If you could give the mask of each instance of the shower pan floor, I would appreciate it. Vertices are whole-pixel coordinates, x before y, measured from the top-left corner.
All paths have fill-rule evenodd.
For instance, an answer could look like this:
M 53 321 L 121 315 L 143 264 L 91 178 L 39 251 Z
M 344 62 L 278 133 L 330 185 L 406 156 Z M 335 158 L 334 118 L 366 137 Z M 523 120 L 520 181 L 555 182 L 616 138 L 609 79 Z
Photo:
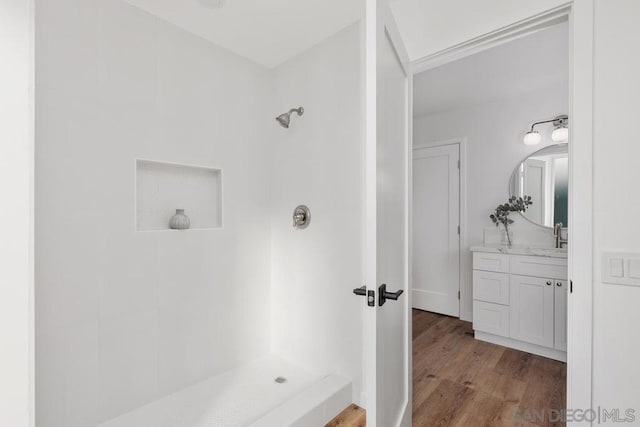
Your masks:
M 306 390 L 315 384 L 325 383 L 333 377 L 341 378 L 342 382 L 347 383 L 345 379 L 336 376 L 322 377 L 313 375 L 304 369 L 275 356 L 268 356 L 261 359 L 203 381 L 103 423 L 99 427 L 239 427 L 271 425 L 270 418 L 283 419 L 273 408 L 282 410 L 283 404 L 304 395 Z M 347 387 L 341 386 L 338 406 L 342 404 L 347 394 Z M 350 382 L 348 382 L 348 398 L 350 399 Z M 336 385 L 336 378 L 331 381 Z M 307 395 L 306 402 L 310 401 Z

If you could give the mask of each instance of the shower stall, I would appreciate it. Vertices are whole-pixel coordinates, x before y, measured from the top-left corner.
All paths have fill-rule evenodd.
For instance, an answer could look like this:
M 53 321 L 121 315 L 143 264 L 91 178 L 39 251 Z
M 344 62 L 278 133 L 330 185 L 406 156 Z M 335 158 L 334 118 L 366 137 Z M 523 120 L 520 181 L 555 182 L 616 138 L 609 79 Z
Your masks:
M 357 15 L 342 19 L 342 28 L 322 30 L 326 38 L 272 67 L 247 59 L 173 23 L 146 2 L 58 0 L 36 2 L 36 405 L 38 427 L 247 426 L 322 425 L 352 402 L 360 402 L 362 387 L 362 300 L 350 297 L 350 288 L 362 283 L 362 228 L 344 218 L 344 212 L 355 218 L 363 215 L 362 29 Z M 299 205 L 308 205 L 314 220 L 304 230 L 292 227 L 292 210 Z M 190 218 L 190 230 L 169 230 L 169 220 L 178 207 Z M 222 8 L 200 11 L 206 15 L 233 13 L 233 0 Z M 293 104 L 306 106 L 277 116 Z
M 364 2 L 325 1 L 81 0 L 35 0 L 35 411 L 37 427 L 166 427 L 322 426 L 353 402 L 371 411 L 368 425 L 389 426 L 384 410 L 406 424 L 410 409 L 408 297 L 407 291 L 407 185 L 409 88 L 404 56 L 393 50 L 392 42 L 377 48 L 365 23 Z M 388 146 L 373 137 L 370 102 L 376 91 L 364 59 L 377 49 L 386 91 L 377 114 L 386 114 L 380 130 L 391 141 Z M 373 295 L 384 279 L 392 302 L 377 308 Z M 363 299 L 352 291 L 368 282 L 370 297 Z M 386 171 L 382 180 L 376 180 L 376 169 Z

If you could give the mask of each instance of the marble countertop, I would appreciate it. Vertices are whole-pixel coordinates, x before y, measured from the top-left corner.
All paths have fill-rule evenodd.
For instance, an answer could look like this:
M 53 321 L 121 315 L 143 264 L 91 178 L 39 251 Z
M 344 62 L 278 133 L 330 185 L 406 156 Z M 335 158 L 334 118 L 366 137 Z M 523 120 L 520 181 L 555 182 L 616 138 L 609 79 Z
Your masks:
M 567 258 L 567 248 L 558 249 L 554 248 L 527 247 L 525 246 L 513 246 L 509 248 L 503 245 L 491 244 L 484 244 L 486 245 L 471 246 L 470 249 L 473 252 L 478 252 L 497 253 L 514 255 L 537 256 L 559 258 Z

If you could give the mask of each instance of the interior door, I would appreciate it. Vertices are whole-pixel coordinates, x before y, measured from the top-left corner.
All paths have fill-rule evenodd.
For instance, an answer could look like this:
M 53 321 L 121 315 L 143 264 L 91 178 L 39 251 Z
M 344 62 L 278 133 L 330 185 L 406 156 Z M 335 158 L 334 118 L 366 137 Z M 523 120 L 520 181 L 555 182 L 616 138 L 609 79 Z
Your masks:
M 366 40 L 366 134 L 365 153 L 366 186 L 365 275 L 367 292 L 375 295 L 374 307 L 365 309 L 366 403 L 368 427 L 411 426 L 411 331 L 409 279 L 409 235 L 411 109 L 411 76 L 408 58 L 386 1 L 380 0 L 367 0 L 365 24 Z
M 412 295 L 414 308 L 459 317 L 460 263 L 459 230 L 460 206 L 459 193 L 460 189 L 459 178 L 459 144 L 450 144 L 413 150 L 413 213 L 412 217 L 413 225 Z

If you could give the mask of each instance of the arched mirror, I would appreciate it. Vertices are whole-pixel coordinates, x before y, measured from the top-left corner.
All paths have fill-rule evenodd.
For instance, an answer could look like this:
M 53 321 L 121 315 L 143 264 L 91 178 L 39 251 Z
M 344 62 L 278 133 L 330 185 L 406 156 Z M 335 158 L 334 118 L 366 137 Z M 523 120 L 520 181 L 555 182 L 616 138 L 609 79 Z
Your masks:
M 546 227 L 552 227 L 556 224 L 562 223 L 564 228 L 568 226 L 568 144 L 558 144 L 546 147 L 532 154 L 519 163 L 512 174 L 509 186 L 510 196 L 521 197 L 525 195 L 532 197 L 532 205 L 521 215 L 535 224 Z

